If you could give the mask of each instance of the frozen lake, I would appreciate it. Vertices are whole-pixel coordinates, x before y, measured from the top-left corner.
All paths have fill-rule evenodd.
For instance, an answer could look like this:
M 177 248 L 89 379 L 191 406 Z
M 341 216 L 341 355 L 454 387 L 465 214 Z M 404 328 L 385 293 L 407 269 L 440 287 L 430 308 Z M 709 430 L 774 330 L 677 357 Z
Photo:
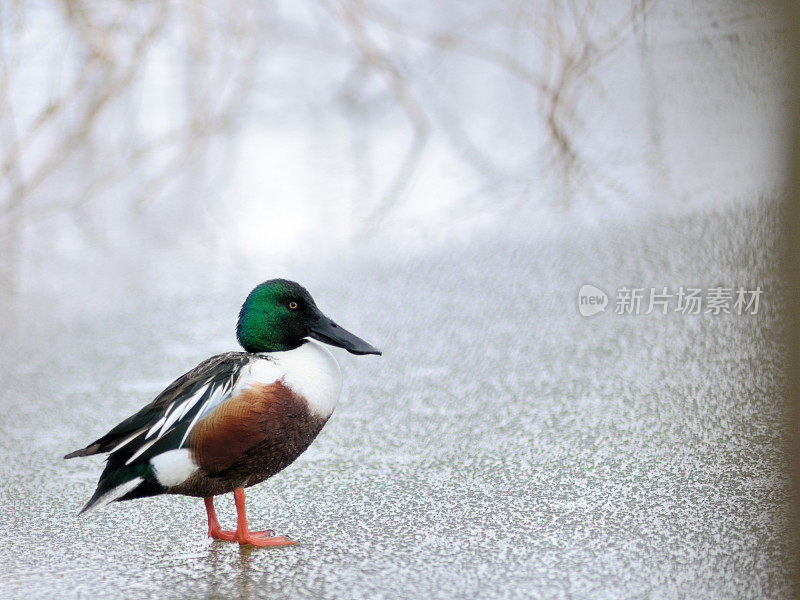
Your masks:
M 466 243 L 400 259 L 347 260 L 282 272 L 246 273 L 230 293 L 143 304 L 76 321 L 50 309 L 52 300 L 30 299 L 3 328 L 0 346 L 0 475 L 0 517 L 4 525 L 0 595 L 4 598 L 686 598 L 781 598 L 790 593 L 783 528 L 787 493 L 781 469 L 779 391 L 781 367 L 777 322 L 774 232 L 776 217 L 760 207 L 740 206 L 703 214 L 630 217 L 548 230 L 487 232 Z M 80 518 L 75 515 L 93 490 L 102 465 L 99 459 L 62 461 L 63 454 L 92 440 L 149 400 L 171 380 L 210 354 L 234 348 L 233 326 L 240 301 L 254 283 L 281 274 L 307 284 L 323 311 L 385 351 L 382 358 L 339 355 L 346 374 L 343 402 L 311 449 L 285 472 L 249 491 L 249 521 L 301 541 L 297 546 L 256 549 L 207 539 L 202 501 L 169 496 L 114 505 Z M 587 319 L 577 312 L 577 291 L 586 282 L 612 293 L 619 287 L 763 287 L 757 315 L 613 314 L 613 303 L 606 312 Z M 217 502 L 223 526 L 233 522 L 232 499 Z

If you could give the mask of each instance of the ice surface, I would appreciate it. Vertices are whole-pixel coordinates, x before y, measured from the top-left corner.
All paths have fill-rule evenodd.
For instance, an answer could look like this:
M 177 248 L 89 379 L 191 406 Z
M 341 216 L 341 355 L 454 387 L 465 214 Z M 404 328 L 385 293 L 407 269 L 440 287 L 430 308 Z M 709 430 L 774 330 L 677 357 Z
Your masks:
M 331 260 L 295 271 L 330 316 L 384 350 L 383 358 L 340 356 L 345 373 L 344 401 L 306 455 L 281 474 L 248 492 L 250 523 L 299 539 L 297 547 L 249 549 L 206 539 L 203 504 L 194 498 L 166 497 L 116 504 L 80 518 L 75 515 L 92 491 L 102 464 L 99 459 L 63 461 L 61 456 L 98 436 L 151 398 L 169 381 L 208 355 L 234 347 L 233 328 L 237 307 L 253 276 L 243 272 L 240 287 L 215 296 L 201 294 L 83 321 L 61 319 L 33 299 L 18 311 L 0 339 L 0 521 L 3 525 L 0 595 L 5 598 L 687 598 L 782 598 L 789 594 L 783 517 L 787 494 L 781 465 L 780 358 L 774 236 L 777 218 L 773 209 L 735 204 L 723 210 L 669 217 L 616 218 L 542 233 L 500 230 L 417 257 Z M 763 286 L 765 294 L 759 315 L 578 315 L 576 292 L 587 281 L 611 292 L 620 286 Z M 233 523 L 232 501 L 218 501 L 222 524 Z

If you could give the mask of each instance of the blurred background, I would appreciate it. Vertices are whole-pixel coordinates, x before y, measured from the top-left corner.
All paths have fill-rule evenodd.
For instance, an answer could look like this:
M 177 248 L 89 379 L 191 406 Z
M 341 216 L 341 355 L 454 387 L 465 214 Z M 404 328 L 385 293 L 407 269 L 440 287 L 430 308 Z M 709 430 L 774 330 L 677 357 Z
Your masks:
M 0 7 L 0 286 L 3 296 L 27 292 L 64 294 L 82 304 L 98 294 L 169 293 L 190 287 L 226 286 L 236 266 L 258 264 L 265 277 L 291 260 L 351 252 L 363 255 L 413 253 L 470 236 L 480 230 L 528 229 L 532 235 L 551 223 L 649 211 L 668 211 L 764 198 L 781 188 L 786 100 L 786 35 L 779 12 L 771 2 L 688 2 L 679 4 L 646 0 L 374 2 L 370 0 L 292 2 L 249 0 L 218 1 L 6 1 Z
M 784 223 L 791 108 L 789 11 L 774 2 L 627 0 L 309 1 L 1 0 L 0 5 L 0 383 L 0 520 L 4 527 L 0 596 L 12 598 L 666 598 L 785 598 L 792 594 L 784 404 L 786 353 L 778 236 Z M 327 315 L 384 351 L 382 358 L 338 354 L 345 380 L 341 404 L 311 448 L 279 476 L 248 490 L 249 521 L 301 541 L 287 550 L 260 551 L 207 540 L 202 503 L 182 496 L 118 503 L 81 518 L 75 514 L 94 489 L 102 460 L 61 460 L 153 399 L 172 380 L 212 354 L 237 348 L 233 325 L 242 300 L 255 284 L 278 275 L 304 283 Z M 616 314 L 614 292 L 621 287 L 677 291 L 680 287 L 762 290 L 757 312 L 683 315 L 672 302 L 664 313 Z M 606 312 L 587 318 L 578 313 L 578 290 L 589 283 L 612 296 Z M 230 498 L 217 503 L 223 526 L 234 518 Z

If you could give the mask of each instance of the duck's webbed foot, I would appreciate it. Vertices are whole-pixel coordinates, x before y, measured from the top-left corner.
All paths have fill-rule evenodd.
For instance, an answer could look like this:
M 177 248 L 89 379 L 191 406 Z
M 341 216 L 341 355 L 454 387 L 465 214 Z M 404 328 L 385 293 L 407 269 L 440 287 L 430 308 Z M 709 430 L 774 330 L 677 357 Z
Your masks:
M 243 487 L 234 489 L 234 497 L 237 510 L 238 521 L 235 540 L 242 545 L 249 544 L 257 546 L 275 546 L 296 544 L 297 542 L 284 536 L 274 536 L 274 530 L 269 530 L 250 532 L 248 526 L 245 508 L 245 495 Z
M 208 534 L 209 537 L 217 540 L 230 541 L 234 541 L 236 537 L 236 531 L 217 529 L 211 529 L 210 527 Z
M 204 497 L 208 520 L 208 534 L 213 540 L 236 541 L 243 545 L 248 544 L 258 546 L 273 546 L 294 544 L 298 542 L 283 536 L 275 536 L 275 530 L 267 530 L 249 531 L 244 506 L 244 489 L 238 488 L 234 492 L 238 516 L 238 522 L 236 531 L 222 529 L 218 520 L 213 503 L 213 497 Z
M 238 541 L 240 545 L 244 545 L 248 544 L 256 546 L 275 546 L 296 544 L 298 542 L 283 536 L 261 536 L 257 535 L 258 532 L 237 532 L 235 541 Z

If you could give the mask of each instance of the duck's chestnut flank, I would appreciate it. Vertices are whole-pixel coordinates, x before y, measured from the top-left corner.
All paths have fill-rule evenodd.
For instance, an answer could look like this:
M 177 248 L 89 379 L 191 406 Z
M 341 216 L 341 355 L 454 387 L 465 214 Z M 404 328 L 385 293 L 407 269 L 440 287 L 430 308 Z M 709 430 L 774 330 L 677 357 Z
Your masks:
M 170 491 L 193 496 L 212 496 L 228 492 L 240 481 L 246 487 L 260 482 L 284 469 L 312 443 L 329 418 L 312 413 L 307 402 L 290 388 L 279 381 L 272 384 L 256 384 L 225 403 L 195 427 L 188 439 L 193 461 L 201 468 L 181 486 Z
M 319 341 L 346 349 L 353 354 L 381 354 L 373 346 L 344 329 L 323 314 L 305 288 L 287 279 L 274 279 L 257 286 L 246 298 L 239 315 L 236 334 L 245 352 L 231 352 L 211 357 L 170 384 L 155 400 L 84 448 L 68 454 L 64 458 L 110 453 L 95 492 L 81 512 L 94 509 L 112 502 L 162 494 L 179 494 L 204 497 L 210 537 L 260 546 L 292 544 L 293 540 L 250 531 L 246 520 L 244 488 L 268 479 L 289 465 L 310 445 L 326 423 L 337 404 L 341 386 L 340 368 L 332 355 Z M 236 531 L 222 530 L 215 514 L 213 496 L 233 491 L 239 520 Z

